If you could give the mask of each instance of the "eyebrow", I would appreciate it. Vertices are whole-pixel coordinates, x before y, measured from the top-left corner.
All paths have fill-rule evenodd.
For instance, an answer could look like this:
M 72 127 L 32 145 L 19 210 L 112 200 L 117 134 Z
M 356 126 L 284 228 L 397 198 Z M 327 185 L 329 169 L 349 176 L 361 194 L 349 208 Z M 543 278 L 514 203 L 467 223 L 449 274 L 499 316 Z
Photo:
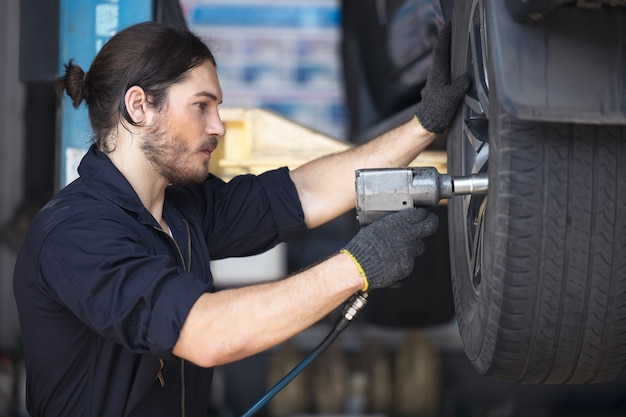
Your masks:
M 218 104 L 222 104 L 222 100 L 218 99 L 218 97 L 214 94 L 209 92 L 203 91 L 202 91 L 195 94 L 193 95 L 195 96 L 199 96 L 206 97 L 214 101 L 218 102 Z

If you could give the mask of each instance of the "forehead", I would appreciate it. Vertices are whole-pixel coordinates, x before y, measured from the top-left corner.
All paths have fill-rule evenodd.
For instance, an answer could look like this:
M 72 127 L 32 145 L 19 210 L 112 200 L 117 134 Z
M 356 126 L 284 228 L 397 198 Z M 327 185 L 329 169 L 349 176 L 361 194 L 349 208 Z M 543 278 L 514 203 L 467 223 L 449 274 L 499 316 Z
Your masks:
M 182 99 L 186 97 L 200 95 L 211 96 L 220 103 L 222 100 L 222 92 L 215 67 L 209 60 L 205 60 L 202 64 L 191 69 L 185 75 L 180 81 L 172 85 L 169 93 L 170 97 Z

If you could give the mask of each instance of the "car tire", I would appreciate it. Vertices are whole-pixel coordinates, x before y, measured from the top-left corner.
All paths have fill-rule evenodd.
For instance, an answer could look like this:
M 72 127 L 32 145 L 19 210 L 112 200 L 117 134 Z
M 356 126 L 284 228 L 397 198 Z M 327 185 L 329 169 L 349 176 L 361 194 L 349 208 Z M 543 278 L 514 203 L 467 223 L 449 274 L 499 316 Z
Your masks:
M 488 171 L 489 189 L 487 196 L 455 196 L 448 202 L 448 212 L 452 282 L 457 321 L 466 355 L 480 374 L 503 380 L 525 383 L 586 383 L 612 380 L 622 373 L 626 362 L 626 126 L 567 124 L 517 120 L 505 112 L 499 103 L 489 59 L 488 38 L 482 0 L 455 1 L 453 16 L 452 77 L 462 73 L 471 74 L 473 84 L 448 135 L 448 171 L 454 176 Z

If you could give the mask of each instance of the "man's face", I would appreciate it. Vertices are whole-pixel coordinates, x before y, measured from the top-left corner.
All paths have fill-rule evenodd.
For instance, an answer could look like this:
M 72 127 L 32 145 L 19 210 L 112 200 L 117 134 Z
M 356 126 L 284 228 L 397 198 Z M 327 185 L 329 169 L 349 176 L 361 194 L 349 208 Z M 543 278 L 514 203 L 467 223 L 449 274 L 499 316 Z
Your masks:
M 212 151 L 217 147 L 217 139 L 226 133 L 217 108 L 222 100 L 222 93 L 214 66 L 207 60 L 203 64 L 189 71 L 184 79 L 169 88 L 167 100 L 162 110 L 156 115 L 155 122 L 145 136 L 141 143 L 141 149 L 156 171 L 171 183 L 183 185 L 201 182 L 208 176 L 208 164 Z

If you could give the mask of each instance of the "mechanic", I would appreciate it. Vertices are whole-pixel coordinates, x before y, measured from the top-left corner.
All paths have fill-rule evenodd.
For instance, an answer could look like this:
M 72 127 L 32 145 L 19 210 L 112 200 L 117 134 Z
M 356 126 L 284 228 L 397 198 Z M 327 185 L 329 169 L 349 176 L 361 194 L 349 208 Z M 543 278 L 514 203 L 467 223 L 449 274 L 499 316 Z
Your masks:
M 326 222 L 355 207 L 354 172 L 356 168 L 407 165 L 450 123 L 470 81 L 465 76 L 449 83 L 449 28 L 443 30 L 416 118 L 362 146 L 315 160 L 291 171 L 284 167 L 257 176 L 241 175 L 227 183 L 208 173 L 208 162 L 225 130 L 217 110 L 222 98 L 213 55 L 204 42 L 191 33 L 147 21 L 119 32 L 103 46 L 86 73 L 70 60 L 57 83 L 57 93 L 66 92 L 76 107 L 85 100 L 95 140 L 79 165 L 79 178 L 59 192 L 34 218 L 19 253 L 14 274 L 14 290 L 19 311 L 27 376 L 27 409 L 31 416 L 206 416 L 213 367 L 253 355 L 282 342 L 320 320 L 357 291 L 384 287 L 410 274 L 414 259 L 424 251 L 422 238 L 435 232 L 438 218 L 421 208 L 392 214 L 360 230 L 342 251 L 315 265 L 282 280 L 217 291 L 212 282 L 209 260 L 257 254 Z

